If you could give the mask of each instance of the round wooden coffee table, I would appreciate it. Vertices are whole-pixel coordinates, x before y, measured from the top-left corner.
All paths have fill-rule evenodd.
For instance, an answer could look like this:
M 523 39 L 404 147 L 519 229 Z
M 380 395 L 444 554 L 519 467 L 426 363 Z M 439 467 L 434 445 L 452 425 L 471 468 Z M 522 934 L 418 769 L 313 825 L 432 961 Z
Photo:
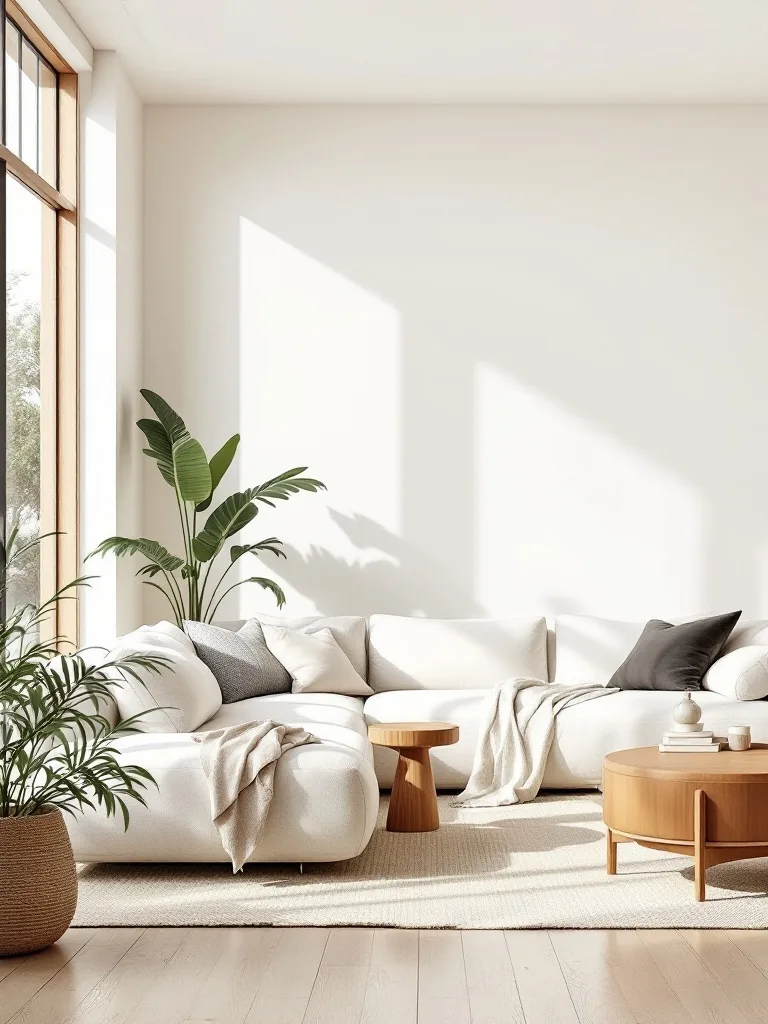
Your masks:
M 749 751 L 735 752 L 726 749 L 716 753 L 661 753 L 656 746 L 614 752 L 605 757 L 603 774 L 604 820 L 607 827 L 607 872 L 616 874 L 616 843 L 632 841 L 649 848 L 695 857 L 695 896 L 698 901 L 705 900 L 705 873 L 707 867 L 729 861 L 768 856 L 768 744 L 755 744 Z
M 398 750 L 399 757 L 390 799 L 386 830 L 396 832 L 422 832 L 436 830 L 440 827 L 436 793 L 429 752 L 432 747 L 455 744 L 459 737 L 459 727 L 451 724 L 432 722 L 401 722 L 368 725 L 368 736 L 371 743 Z

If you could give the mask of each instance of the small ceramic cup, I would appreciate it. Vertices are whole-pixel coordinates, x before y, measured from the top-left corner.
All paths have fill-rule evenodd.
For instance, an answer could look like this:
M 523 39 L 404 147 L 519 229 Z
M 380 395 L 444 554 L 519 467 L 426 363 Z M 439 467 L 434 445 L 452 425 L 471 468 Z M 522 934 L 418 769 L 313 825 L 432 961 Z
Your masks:
M 736 726 L 728 728 L 728 745 L 730 750 L 735 751 L 742 751 L 749 750 L 751 746 L 751 731 L 750 726 Z

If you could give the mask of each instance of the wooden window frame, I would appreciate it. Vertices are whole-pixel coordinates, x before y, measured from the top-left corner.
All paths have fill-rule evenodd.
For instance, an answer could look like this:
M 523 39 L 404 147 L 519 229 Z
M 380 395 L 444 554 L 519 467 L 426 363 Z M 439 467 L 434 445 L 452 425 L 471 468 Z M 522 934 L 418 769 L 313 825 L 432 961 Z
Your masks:
M 45 359 L 52 363 L 47 393 L 49 400 L 45 401 L 43 375 L 41 371 L 41 472 L 54 477 L 52 508 L 45 510 L 42 496 L 41 517 L 57 531 L 55 556 L 47 559 L 41 551 L 41 594 L 44 598 L 76 578 L 79 568 L 78 364 L 79 304 L 78 183 L 79 179 L 78 124 L 78 76 L 14 0 L 0 0 L 0 41 L 4 79 L 5 56 L 5 20 L 7 16 L 58 75 L 57 156 L 56 188 L 1 143 L 5 136 L 5 86 L 0 92 L 3 124 L 0 145 L 2 181 L 0 201 L 0 273 L 4 280 L 6 267 L 5 206 L 5 175 L 12 175 L 55 212 L 55 266 L 47 279 L 56 283 L 43 297 L 50 304 L 48 321 L 56 326 L 49 339 L 41 338 L 41 368 Z M 62 601 L 50 626 L 51 635 L 66 638 L 67 644 L 78 644 L 78 601 Z M 5 306 L 4 302 L 0 325 L 2 336 L 0 364 L 5 378 Z M 5 441 L 5 392 L 1 399 L 2 433 Z M 0 485 L 5 493 L 5 455 L 3 451 Z

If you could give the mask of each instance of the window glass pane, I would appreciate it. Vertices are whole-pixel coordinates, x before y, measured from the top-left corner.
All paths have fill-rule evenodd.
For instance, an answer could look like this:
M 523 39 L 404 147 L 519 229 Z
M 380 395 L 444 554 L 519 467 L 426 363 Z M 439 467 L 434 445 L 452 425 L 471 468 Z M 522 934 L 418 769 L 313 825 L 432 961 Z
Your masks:
M 39 64 L 39 88 L 38 92 L 39 108 L 39 145 L 38 168 L 41 175 L 50 183 L 57 187 L 56 163 L 57 149 L 57 78 L 52 69 L 41 60 Z
M 37 131 L 38 113 L 37 81 L 38 77 L 38 59 L 36 51 L 22 38 L 21 49 L 21 159 L 36 171 L 38 167 L 38 135 Z
M 30 539 L 55 527 L 55 474 L 53 456 L 56 433 L 50 429 L 55 420 L 55 354 L 55 213 L 8 173 L 7 178 L 7 264 L 6 297 L 7 332 L 6 415 L 6 512 L 9 525 L 18 523 L 22 539 Z M 41 592 L 50 593 L 50 582 L 45 576 L 48 551 L 43 551 L 43 576 L 41 580 L 41 560 L 37 550 L 33 549 L 9 579 L 8 606 L 39 601 Z
M 19 68 L 18 64 L 19 56 L 20 35 L 11 22 L 6 19 L 6 48 L 5 63 L 6 85 L 6 139 L 5 143 L 12 152 L 19 156 Z

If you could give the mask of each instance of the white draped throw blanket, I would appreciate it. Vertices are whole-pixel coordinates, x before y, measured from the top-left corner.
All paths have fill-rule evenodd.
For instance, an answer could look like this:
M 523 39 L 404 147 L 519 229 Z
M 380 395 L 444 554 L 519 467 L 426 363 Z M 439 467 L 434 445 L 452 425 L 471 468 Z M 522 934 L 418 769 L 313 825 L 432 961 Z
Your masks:
M 532 801 L 538 794 L 555 731 L 555 716 L 570 704 L 617 693 L 617 689 L 596 685 L 566 686 L 531 678 L 514 678 L 499 683 L 491 695 L 485 719 L 481 726 L 471 774 L 465 790 L 455 798 L 454 804 L 471 807 L 500 806 Z
M 194 739 L 201 744 L 201 762 L 209 789 L 213 822 L 219 833 L 224 850 L 231 859 L 236 874 L 253 852 L 262 834 L 273 793 L 276 764 L 281 755 L 292 748 L 317 740 L 302 728 L 266 721 L 239 724 L 228 728 L 196 734 Z

